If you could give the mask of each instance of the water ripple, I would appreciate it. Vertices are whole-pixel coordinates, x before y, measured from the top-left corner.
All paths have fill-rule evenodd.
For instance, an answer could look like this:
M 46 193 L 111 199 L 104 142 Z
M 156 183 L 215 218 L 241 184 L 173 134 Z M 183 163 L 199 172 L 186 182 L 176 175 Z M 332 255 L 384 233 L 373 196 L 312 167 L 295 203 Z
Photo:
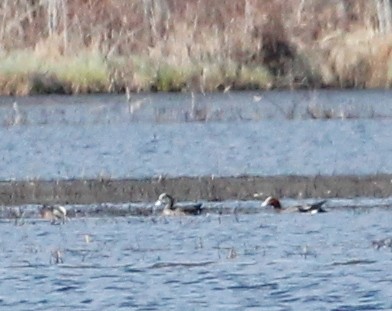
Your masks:
M 61 226 L 53 226 L 44 221 L 28 222 L 21 226 L 0 222 L 0 248 L 4 255 L 0 265 L 0 308 L 7 310 L 92 310 L 130 308 L 144 310 L 180 309 L 237 310 L 241 309 L 278 310 L 387 310 L 392 307 L 390 301 L 391 294 L 389 272 L 390 252 L 381 251 L 374 248 L 371 241 L 386 238 L 386 228 L 390 227 L 390 209 L 371 209 L 366 213 L 356 214 L 344 209 L 337 209 L 325 215 L 309 217 L 301 214 L 281 215 L 264 211 L 258 218 L 251 214 L 243 214 L 237 219 L 231 215 L 222 215 L 219 222 L 215 216 L 172 218 L 163 219 L 153 222 L 141 217 L 111 217 L 74 219 Z M 50 261 L 53 250 L 61 250 L 64 262 L 56 264 Z M 313 250 L 318 256 L 304 256 Z M 260 218 L 267 224 L 260 227 Z

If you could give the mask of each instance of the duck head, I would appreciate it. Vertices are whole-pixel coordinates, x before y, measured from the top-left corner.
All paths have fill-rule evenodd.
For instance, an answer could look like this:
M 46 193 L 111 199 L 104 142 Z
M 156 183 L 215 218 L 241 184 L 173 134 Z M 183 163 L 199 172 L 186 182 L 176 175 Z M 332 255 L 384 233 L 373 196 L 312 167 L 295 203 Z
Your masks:
M 282 209 L 282 207 L 279 200 L 276 198 L 271 196 L 267 197 L 261 205 L 261 206 L 265 207 L 266 206 L 271 206 L 276 209 Z
M 49 206 L 43 205 L 42 208 L 39 209 L 39 211 L 41 218 L 49 220 L 52 220 L 53 219 L 53 215 L 51 210 Z
M 55 205 L 57 206 L 53 206 L 52 209 L 53 215 L 58 219 L 64 220 L 66 219 L 67 211 L 64 206 L 60 205 Z
M 157 201 L 155 202 L 155 206 L 159 206 L 164 205 L 164 208 L 172 209 L 174 204 L 174 200 L 173 197 L 166 193 L 162 193 L 159 197 Z

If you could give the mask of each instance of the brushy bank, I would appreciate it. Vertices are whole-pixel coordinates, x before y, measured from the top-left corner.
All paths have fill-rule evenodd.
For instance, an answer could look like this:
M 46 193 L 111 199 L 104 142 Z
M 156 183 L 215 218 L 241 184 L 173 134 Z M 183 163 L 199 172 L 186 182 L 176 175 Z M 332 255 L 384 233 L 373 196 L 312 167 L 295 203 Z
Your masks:
M 203 0 L 147 0 L 139 1 L 117 0 L 57 0 L 47 1 L 26 0 L 13 2 L 5 1 L 0 4 L 0 15 L 2 22 L 0 26 L 0 94 L 67 93 L 150 91 L 223 91 L 233 89 L 303 88 L 326 87 L 359 87 L 363 88 L 388 87 L 392 85 L 392 64 L 391 60 L 392 36 L 381 33 L 378 19 L 376 1 L 364 0 L 331 1 L 315 0 L 241 0 L 237 1 Z

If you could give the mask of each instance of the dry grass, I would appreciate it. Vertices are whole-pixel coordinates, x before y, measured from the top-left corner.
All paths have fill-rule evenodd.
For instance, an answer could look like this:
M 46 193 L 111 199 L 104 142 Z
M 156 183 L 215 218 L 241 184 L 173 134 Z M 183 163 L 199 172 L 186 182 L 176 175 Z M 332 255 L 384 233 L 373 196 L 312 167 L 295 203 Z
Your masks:
M 249 89 L 321 87 L 390 87 L 392 76 L 391 54 L 392 37 L 379 34 L 374 1 L 358 0 L 334 1 L 312 0 L 242 0 L 238 1 L 202 0 L 163 0 L 159 1 L 97 0 L 56 0 L 48 1 L 18 0 L 0 2 L 0 38 L 2 43 L 0 53 L 0 93 L 4 94 L 114 92 L 135 91 L 210 91 L 236 89 Z

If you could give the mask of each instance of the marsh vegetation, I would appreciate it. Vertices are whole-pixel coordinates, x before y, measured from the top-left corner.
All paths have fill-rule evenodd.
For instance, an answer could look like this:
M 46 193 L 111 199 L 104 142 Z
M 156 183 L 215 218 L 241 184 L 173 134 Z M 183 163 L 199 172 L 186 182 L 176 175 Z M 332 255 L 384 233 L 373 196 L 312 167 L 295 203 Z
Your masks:
M 355 0 L 342 1 L 302 0 L 251 0 L 231 1 L 183 0 L 141 1 L 109 0 L 55 0 L 49 1 L 20 0 L 12 2 L 4 0 L 0 5 L 0 38 L 2 43 L 0 51 L 0 93 L 23 95 L 27 94 L 60 93 L 70 94 L 100 92 L 177 91 L 192 91 L 199 92 L 250 89 L 337 87 L 347 88 L 380 88 L 390 87 L 392 79 L 390 67 L 392 36 L 388 34 L 390 8 L 381 1 Z

